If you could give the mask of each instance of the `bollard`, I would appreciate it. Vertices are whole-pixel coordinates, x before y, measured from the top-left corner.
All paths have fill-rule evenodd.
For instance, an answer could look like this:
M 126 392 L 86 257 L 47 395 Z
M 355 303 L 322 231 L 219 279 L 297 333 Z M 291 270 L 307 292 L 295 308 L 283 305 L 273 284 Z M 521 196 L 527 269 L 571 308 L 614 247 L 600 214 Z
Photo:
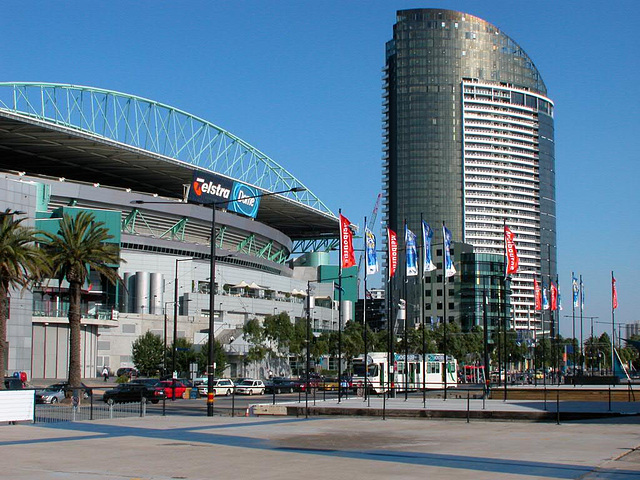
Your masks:
M 547 411 L 547 394 L 546 385 L 544 388 L 544 410 Z
M 111 402 L 109 405 L 109 418 L 112 419 L 113 419 L 113 405 Z
M 467 413 L 466 420 L 468 424 L 470 421 L 470 392 L 471 391 L 467 390 Z
M 315 407 L 316 403 L 316 397 L 317 387 L 314 387 L 313 390 L 313 404 Z
M 560 423 L 560 407 L 559 394 L 559 390 L 555 393 L 557 394 L 556 403 L 556 417 L 557 425 L 561 424 Z
M 299 390 L 298 393 L 298 403 L 301 403 L 301 390 Z M 305 388 L 305 396 L 308 396 L 308 393 Z
M 274 406 L 276 403 L 276 392 L 275 385 L 272 386 L 273 398 L 273 402 L 272 402 Z
M 166 416 L 166 394 L 163 398 L 162 416 Z
M 609 385 L 608 390 L 608 411 L 611 412 L 611 388 Z
M 93 399 L 93 392 L 94 391 L 90 390 L 90 420 L 93 420 L 93 406 L 94 408 Z
M 234 417 L 235 415 L 235 388 L 236 390 L 235 384 L 232 391 L 232 407 L 231 416 Z
M 629 380 L 628 383 L 628 402 L 631 402 L 631 384 Z

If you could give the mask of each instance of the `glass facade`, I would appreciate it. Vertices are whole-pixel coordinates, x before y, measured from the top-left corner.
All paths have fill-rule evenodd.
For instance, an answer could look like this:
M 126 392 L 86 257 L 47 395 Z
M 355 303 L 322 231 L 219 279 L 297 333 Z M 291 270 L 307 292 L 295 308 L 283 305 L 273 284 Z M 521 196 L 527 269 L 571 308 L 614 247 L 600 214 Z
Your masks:
M 471 244 L 477 254 L 503 255 L 502 233 L 505 222 L 515 234 L 521 261 L 520 272 L 511 281 L 513 313 L 511 325 L 519 329 L 531 328 L 530 312 L 533 308 L 533 277 L 556 278 L 556 261 L 555 173 L 553 103 L 547 96 L 546 86 L 532 61 L 519 45 L 495 26 L 477 17 L 456 11 L 437 9 L 399 10 L 391 39 L 386 45 L 386 62 L 383 75 L 383 164 L 384 216 L 389 226 L 400 234 L 404 221 L 415 232 L 419 232 L 421 215 L 435 230 L 434 245 L 442 242 L 440 225 L 445 222 L 455 240 Z M 415 297 L 420 289 L 409 289 L 408 304 L 420 303 Z M 460 320 L 465 323 L 461 302 Z M 397 291 L 392 296 L 403 296 L 403 292 Z

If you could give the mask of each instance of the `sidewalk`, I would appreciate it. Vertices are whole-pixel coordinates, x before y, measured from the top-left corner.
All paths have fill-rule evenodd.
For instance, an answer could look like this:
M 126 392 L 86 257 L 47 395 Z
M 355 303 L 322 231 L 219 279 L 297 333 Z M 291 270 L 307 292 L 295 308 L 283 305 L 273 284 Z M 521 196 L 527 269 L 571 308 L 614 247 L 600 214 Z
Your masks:
M 90 478 L 113 480 L 186 478 L 193 480 L 217 478 L 250 479 L 278 479 L 300 477 L 311 479 L 344 478 L 373 480 L 394 478 L 465 479 L 473 480 L 596 479 L 632 479 L 640 476 L 640 436 L 640 420 L 636 417 L 561 424 L 506 422 L 419 421 L 409 419 L 349 418 L 316 417 L 312 419 L 296 418 L 249 418 L 169 416 L 52 424 L 0 425 L 0 444 L 4 460 L 0 478 L 15 480 L 58 480 L 84 480 Z
M 439 398 L 427 398 L 423 404 L 423 398 L 409 397 L 406 401 L 403 395 L 385 400 L 377 396 L 365 400 L 361 397 L 344 398 L 339 402 L 335 399 L 326 400 L 310 398 L 308 404 L 308 415 L 316 415 L 414 417 L 488 419 L 543 421 L 566 421 L 571 420 L 628 416 L 640 416 L 640 402 L 558 401 L 555 393 L 546 400 L 503 400 L 471 398 L 450 398 L 446 400 Z M 260 415 L 292 415 L 299 416 L 307 414 L 307 404 L 294 402 L 284 404 L 270 405 L 265 402 L 261 402 L 253 407 L 253 413 Z

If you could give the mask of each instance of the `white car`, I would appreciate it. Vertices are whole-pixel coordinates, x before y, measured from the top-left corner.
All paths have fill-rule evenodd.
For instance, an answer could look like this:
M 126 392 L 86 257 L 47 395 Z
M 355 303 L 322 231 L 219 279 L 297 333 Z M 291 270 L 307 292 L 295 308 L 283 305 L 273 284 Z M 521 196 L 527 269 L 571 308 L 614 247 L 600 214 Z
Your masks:
M 236 385 L 236 393 L 239 394 L 253 395 L 256 394 L 260 395 L 264 394 L 265 390 L 265 384 L 260 380 L 250 379 L 246 379 Z
M 233 393 L 234 385 L 233 381 L 229 379 L 225 378 L 216 378 L 214 380 L 213 387 L 214 395 L 224 395 L 228 396 Z M 205 378 L 203 382 L 198 384 L 198 391 L 201 396 L 206 396 L 208 393 L 208 379 Z

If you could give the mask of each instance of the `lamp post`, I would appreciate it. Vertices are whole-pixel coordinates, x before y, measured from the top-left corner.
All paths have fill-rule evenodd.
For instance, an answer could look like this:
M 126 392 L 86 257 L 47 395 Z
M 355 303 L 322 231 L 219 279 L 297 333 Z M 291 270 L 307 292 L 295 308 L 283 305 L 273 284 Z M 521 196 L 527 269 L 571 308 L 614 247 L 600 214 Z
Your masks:
M 307 189 L 303 187 L 294 187 L 287 190 L 273 192 L 269 192 L 251 196 L 243 196 L 242 198 L 227 200 L 220 202 L 212 202 L 208 203 L 212 211 L 210 239 L 210 272 L 211 282 L 209 296 L 209 322 L 208 335 L 209 341 L 208 358 L 207 375 L 208 379 L 207 386 L 207 416 L 213 416 L 213 406 L 214 392 L 213 388 L 214 378 L 214 319 L 215 297 L 215 286 L 216 234 L 215 230 L 216 216 L 216 207 L 220 205 L 227 205 L 242 200 L 257 198 L 292 192 L 301 192 Z

